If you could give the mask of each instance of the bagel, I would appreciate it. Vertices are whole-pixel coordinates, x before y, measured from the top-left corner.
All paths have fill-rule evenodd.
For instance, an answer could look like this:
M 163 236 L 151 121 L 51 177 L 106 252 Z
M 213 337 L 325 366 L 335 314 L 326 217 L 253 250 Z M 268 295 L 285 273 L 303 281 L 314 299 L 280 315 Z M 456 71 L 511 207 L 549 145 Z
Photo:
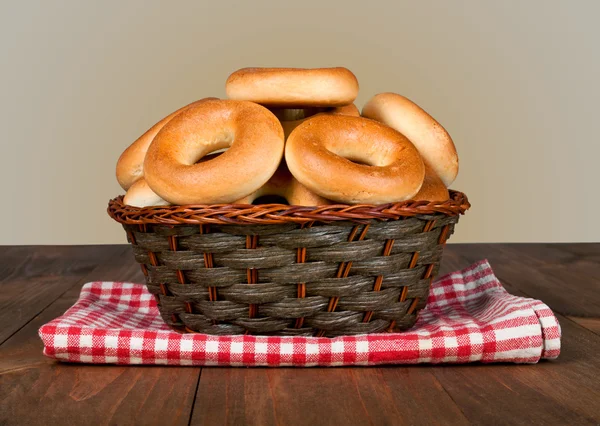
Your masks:
M 425 166 L 425 175 L 423 183 L 419 192 L 411 199 L 418 201 L 436 201 L 441 202 L 449 199 L 449 194 L 448 190 L 443 182 L 427 164 Z
M 124 204 L 136 207 L 163 206 L 170 204 L 161 198 L 155 193 L 151 189 L 144 178 L 140 178 L 130 186 L 125 195 L 123 200 Z
M 286 143 L 285 158 L 289 169 L 296 179 L 310 190 L 327 199 L 350 204 L 379 204 L 406 200 L 417 194 L 423 182 L 425 171 L 424 164 L 416 148 L 406 137 L 388 126 L 366 118 L 338 115 L 318 115 L 299 125 L 290 135 Z
M 234 204 L 251 204 L 260 197 L 269 196 L 278 196 L 284 198 L 289 205 L 312 206 L 318 206 L 331 204 L 330 201 L 312 192 L 298 181 L 289 171 L 283 160 L 282 163 L 275 173 L 268 182 L 256 191 L 249 195 L 235 202 Z
M 400 95 L 392 93 L 382 93 L 375 96 L 364 105 L 362 112 L 362 116 L 379 121 L 397 130 L 407 137 L 417 148 L 421 154 L 425 163 L 429 164 L 435 172 L 442 180 L 447 188 L 454 181 L 458 173 L 459 163 L 455 146 L 449 134 L 439 123 L 420 107 L 408 99 Z
M 354 74 L 346 68 L 338 67 L 336 68 L 317 68 L 313 69 L 291 68 L 243 68 L 231 74 L 226 81 L 226 93 L 230 99 L 251 101 L 269 106 L 292 107 L 301 106 L 324 107 L 333 107 L 351 104 L 355 100 L 359 89 L 358 82 Z
M 144 163 L 145 179 L 152 190 L 165 200 L 177 205 L 196 204 L 230 203 L 258 189 L 268 181 L 278 167 L 283 154 L 284 142 L 283 130 L 278 120 L 267 108 L 251 102 L 228 100 L 208 100 L 186 108 L 162 128 L 149 147 Z M 199 162 L 206 154 L 228 147 L 224 153 L 209 161 Z
M 154 125 L 135 141 L 123 152 L 118 160 L 116 170 L 116 176 L 120 185 L 124 190 L 128 190 L 132 184 L 143 176 L 143 164 L 146 153 L 152 141 L 156 135 L 162 128 L 166 124 L 174 117 L 182 111 L 191 106 L 203 101 L 217 98 L 205 98 L 187 105 L 170 114 Z
M 342 107 L 324 108 L 297 108 L 293 109 L 275 108 L 269 108 L 279 119 L 283 127 L 286 141 L 290 133 L 299 125 L 306 120 L 318 114 L 348 115 L 353 116 L 360 116 L 360 113 L 357 107 L 353 103 Z

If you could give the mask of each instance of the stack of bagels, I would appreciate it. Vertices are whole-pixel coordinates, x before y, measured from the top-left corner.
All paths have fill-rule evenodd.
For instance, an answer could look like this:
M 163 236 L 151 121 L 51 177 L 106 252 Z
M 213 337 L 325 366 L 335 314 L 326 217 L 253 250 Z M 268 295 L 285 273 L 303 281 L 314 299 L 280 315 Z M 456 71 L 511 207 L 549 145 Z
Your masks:
M 458 156 L 452 139 L 443 127 L 420 107 L 403 96 L 392 93 L 381 93 L 369 100 L 360 113 L 354 104 L 359 88 L 355 75 L 345 68 L 297 69 L 293 68 L 245 68 L 232 73 L 226 81 L 227 99 L 207 98 L 191 103 L 163 118 L 126 149 L 118 160 L 116 174 L 119 183 L 126 192 L 123 203 L 136 207 L 201 204 L 257 204 L 274 196 L 291 205 L 316 206 L 331 204 L 381 204 L 409 200 L 444 201 L 450 197 L 447 188 L 458 174 Z

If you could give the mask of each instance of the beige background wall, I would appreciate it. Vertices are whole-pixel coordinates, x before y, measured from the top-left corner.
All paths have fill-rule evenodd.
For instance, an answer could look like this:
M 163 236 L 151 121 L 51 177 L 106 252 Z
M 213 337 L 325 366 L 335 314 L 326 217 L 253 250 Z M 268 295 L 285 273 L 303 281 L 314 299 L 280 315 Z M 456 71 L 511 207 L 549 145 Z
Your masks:
M 414 99 L 442 123 L 454 137 L 461 159 L 461 172 L 454 186 L 468 193 L 474 206 L 458 227 L 453 242 L 506 241 L 600 241 L 598 190 L 600 147 L 598 128 L 600 57 L 598 43 L 600 39 L 600 1 L 496 1 L 348 1 L 305 0 L 300 2 L 152 1 L 44 1 L 4 2 L 0 19 L 1 68 L 1 165 L 2 199 L 0 244 L 124 243 L 124 231 L 105 214 L 107 200 L 121 192 L 114 177 L 114 164 L 123 149 L 157 120 L 186 103 L 205 96 L 224 96 L 224 82 L 229 73 L 243 66 L 346 66 L 355 72 L 361 84 L 359 107 L 374 93 L 393 90 Z

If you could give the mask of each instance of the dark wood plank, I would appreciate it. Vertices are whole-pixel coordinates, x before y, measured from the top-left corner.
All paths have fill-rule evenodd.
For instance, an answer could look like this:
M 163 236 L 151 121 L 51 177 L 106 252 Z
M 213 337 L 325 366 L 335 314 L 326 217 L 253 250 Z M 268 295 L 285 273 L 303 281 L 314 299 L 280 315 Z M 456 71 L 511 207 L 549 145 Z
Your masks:
M 185 367 L 114 367 L 96 366 L 76 367 L 51 365 L 34 371 L 24 370 L 12 372 L 8 378 L 6 374 L 0 377 L 0 385 L 4 389 L 1 403 L 0 422 L 4 425 L 158 425 L 187 425 L 190 414 L 197 381 L 198 369 L 189 369 Z
M 600 375 L 600 360 L 597 356 L 600 345 L 600 337 L 558 314 L 563 333 L 561 357 L 553 361 L 543 361 L 536 365 L 472 365 L 435 367 L 435 375 L 470 421 L 480 424 L 484 418 L 487 424 L 597 424 L 600 420 L 600 406 L 596 401 L 600 400 L 600 385 L 596 378 Z M 450 245 L 444 255 L 445 267 L 451 270 L 462 268 L 473 262 L 487 257 L 498 276 L 497 268 L 504 272 L 506 256 L 521 256 L 520 245 L 477 245 Z M 535 247 L 528 246 L 523 252 L 526 264 L 534 268 L 544 267 L 544 253 L 547 249 L 551 252 L 549 258 L 558 263 L 560 257 L 569 255 L 553 247 Z M 532 297 L 522 291 L 522 279 L 507 280 L 500 276 L 503 286 L 510 292 L 519 296 Z M 589 328 L 600 325 L 598 319 L 585 319 Z M 586 258 L 586 252 L 580 250 L 576 255 Z M 577 252 L 579 245 L 573 245 L 570 249 Z
M 12 370 L 26 368 L 31 365 L 41 362 L 47 364 L 55 362 L 42 355 L 43 344 L 37 333 L 37 330 L 44 324 L 61 315 L 76 302 L 83 284 L 90 281 L 110 279 L 116 279 L 116 276 L 122 276 L 121 280 L 138 280 L 142 278 L 139 268 L 126 255 L 129 249 L 123 246 L 117 246 L 112 248 L 113 255 L 104 262 L 82 278 L 38 315 L 29 323 L 4 343 L 0 348 L 0 374 Z
M 591 263 L 600 264 L 600 244 L 596 243 L 483 243 L 475 244 L 457 244 L 472 253 L 480 252 L 481 253 L 500 251 L 506 252 L 508 251 L 518 255 L 518 258 L 523 259 L 526 263 L 530 263 L 535 266 L 545 266 L 549 264 L 555 265 L 570 266 L 574 264 L 585 263 Z
M 351 424 L 355 425 L 380 424 L 398 425 L 419 423 L 424 424 L 468 424 L 464 416 L 433 375 L 426 369 L 408 367 L 404 368 L 376 368 L 240 369 L 203 368 L 191 425 L 224 424 L 235 425 L 239 424 L 260 425 L 280 424 L 291 425 L 330 425 Z
M 463 269 L 469 266 L 473 262 L 469 262 L 466 258 L 460 256 L 460 245 L 452 244 L 447 244 L 444 250 L 440 267 L 440 270 L 438 274 L 438 278 L 449 273 Z
M 550 244 L 550 246 L 567 253 L 573 257 L 567 260 L 564 264 L 565 267 L 569 268 L 574 265 L 578 272 L 589 274 L 588 275 L 596 278 L 600 276 L 600 243 L 594 244 Z
M 142 281 L 141 273 L 128 248 L 122 247 L 113 248 L 113 256 L 104 264 L 97 267 L 8 340 L 0 348 L 0 424 L 27 424 L 32 425 L 63 424 L 78 425 L 101 424 L 176 424 L 184 425 L 188 424 L 200 372 L 200 368 L 178 367 L 152 367 L 96 366 L 59 363 L 42 356 L 42 344 L 37 334 L 38 327 L 61 314 L 77 300 L 82 282 L 97 280 L 117 280 Z
M 600 372 L 600 339 L 594 334 L 565 318 L 560 317 L 563 332 L 562 353 L 557 361 L 543 361 L 536 365 L 472 365 L 436 367 L 435 375 L 470 421 L 481 424 L 484 419 L 486 424 L 558 424 L 573 425 L 598 424 L 600 420 L 600 383 L 597 379 Z
M 457 245 L 449 246 L 447 250 L 446 249 L 442 261 L 442 267 L 447 268 L 449 272 L 463 269 L 478 261 L 487 258 L 484 256 L 476 257 L 478 256 L 468 257 L 464 255 L 463 247 L 462 243 Z M 523 292 L 508 281 L 499 279 L 504 289 L 511 294 L 522 297 L 531 297 L 531 296 Z
M 568 318 L 583 327 L 591 331 L 600 336 L 600 318 L 586 318 L 570 316 Z
M 0 279 L 4 283 L 13 279 L 34 279 L 41 276 L 58 276 L 63 275 L 70 276 L 89 272 L 92 268 L 105 261 L 108 257 L 113 255 L 115 249 L 124 249 L 125 245 L 83 245 L 81 246 L 4 246 L 0 258 Z
M 203 369 L 197 395 L 193 396 L 200 372 L 198 368 L 129 367 L 64 365 L 43 357 L 37 331 L 40 325 L 59 315 L 75 301 L 84 280 L 141 280 L 141 276 L 131 256 L 113 252 L 113 257 L 81 277 L 57 299 L 0 347 L 0 424 L 47 424 L 67 422 L 71 424 L 164 424 L 166 419 L 173 419 L 174 424 L 186 424 L 195 401 L 191 423 L 264 424 L 338 424 L 343 422 L 354 424 L 474 423 L 479 424 L 597 424 L 600 420 L 596 401 L 600 400 L 600 385 L 595 379 L 600 371 L 599 359 L 600 341 L 599 336 L 561 316 L 563 331 L 563 353 L 557 361 L 540 363 L 536 366 L 488 365 L 321 369 L 235 369 L 217 368 Z M 549 274 L 559 267 L 566 271 L 570 259 L 576 257 L 581 266 L 573 272 L 589 283 L 596 252 L 595 246 L 588 250 L 576 244 L 563 249 L 527 247 L 520 255 L 524 262 Z M 514 256 L 519 256 L 518 247 L 496 248 L 480 245 L 467 247 L 449 244 L 443 258 L 442 273 L 466 267 L 474 261 L 488 257 L 498 275 L 497 265 L 504 273 L 515 263 Z M 31 262 L 22 261 L 22 249 L 1 248 L 10 261 L 0 261 L 0 271 L 14 278 Z M 527 283 L 522 274 L 506 275 L 503 283 L 511 293 L 523 295 L 526 290 L 542 291 L 544 287 Z M 553 303 L 566 304 L 553 289 Z M 545 251 L 554 265 L 544 264 Z M 524 274 L 529 280 L 536 277 Z
M 416 419 L 422 424 L 466 424 L 466 419 L 427 367 L 405 367 L 401 368 L 307 369 L 241 369 L 203 368 L 191 425 L 214 424 L 255 424 L 259 425 L 280 424 L 300 425 L 313 424 L 414 424 Z M 450 244 L 444 257 L 440 275 L 469 266 L 469 260 L 462 259 Z
M 555 311 L 564 315 L 600 317 L 600 268 L 595 263 L 599 244 L 566 245 L 567 249 L 556 248 L 563 245 L 531 244 L 465 244 L 454 247 L 458 254 L 471 261 L 488 258 L 496 275 L 507 287 L 511 286 L 520 290 L 528 296 L 542 300 Z
M 123 251 L 123 246 L 24 246 L 5 250 L 6 257 L 0 268 L 0 344 L 35 316 L 83 277 L 113 254 L 116 247 Z
M 440 425 L 463 425 L 469 423 L 460 409 L 433 374 L 431 369 L 425 366 L 406 366 L 402 367 L 389 366 L 380 368 L 373 368 L 355 369 L 354 373 L 357 389 L 366 405 L 369 409 L 370 417 L 374 425 L 387 424 L 401 424 L 412 425 L 417 424 Z
M 438 278 L 445 274 L 464 269 L 470 266 L 477 261 L 484 259 L 485 255 L 479 258 L 468 258 L 461 253 L 463 253 L 462 244 L 458 244 L 456 245 L 452 244 L 447 246 L 444 252 L 440 272 Z M 509 293 L 523 297 L 530 297 L 518 289 L 513 286 L 508 282 L 500 282 Z
M 211 425 L 215 424 L 232 425 L 244 424 L 249 425 L 254 424 L 267 426 L 277 424 L 277 408 L 286 410 L 286 407 L 277 407 L 273 397 L 273 391 L 266 371 L 261 369 L 211 368 L 204 367 L 200 379 L 200 384 L 196 395 L 191 423 L 193 425 Z

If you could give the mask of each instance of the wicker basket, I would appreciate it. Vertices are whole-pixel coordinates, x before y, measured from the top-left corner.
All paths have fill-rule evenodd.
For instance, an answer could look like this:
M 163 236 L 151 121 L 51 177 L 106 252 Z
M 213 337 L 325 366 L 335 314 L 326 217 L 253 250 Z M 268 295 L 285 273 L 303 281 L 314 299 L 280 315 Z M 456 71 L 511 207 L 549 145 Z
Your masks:
M 375 206 L 361 205 L 334 205 L 315 208 L 274 204 L 250 206 L 244 205 L 181 206 L 137 208 L 124 205 L 121 196 L 109 202 L 109 215 L 124 226 L 137 262 L 141 264 L 149 291 L 155 295 L 164 321 L 177 330 L 213 334 L 235 334 L 333 336 L 403 330 L 415 324 L 419 310 L 425 306 L 431 281 L 438 272 L 444 244 L 453 231 L 459 216 L 471 206 L 462 192 L 451 191 L 451 199 L 441 203 L 414 201 Z

